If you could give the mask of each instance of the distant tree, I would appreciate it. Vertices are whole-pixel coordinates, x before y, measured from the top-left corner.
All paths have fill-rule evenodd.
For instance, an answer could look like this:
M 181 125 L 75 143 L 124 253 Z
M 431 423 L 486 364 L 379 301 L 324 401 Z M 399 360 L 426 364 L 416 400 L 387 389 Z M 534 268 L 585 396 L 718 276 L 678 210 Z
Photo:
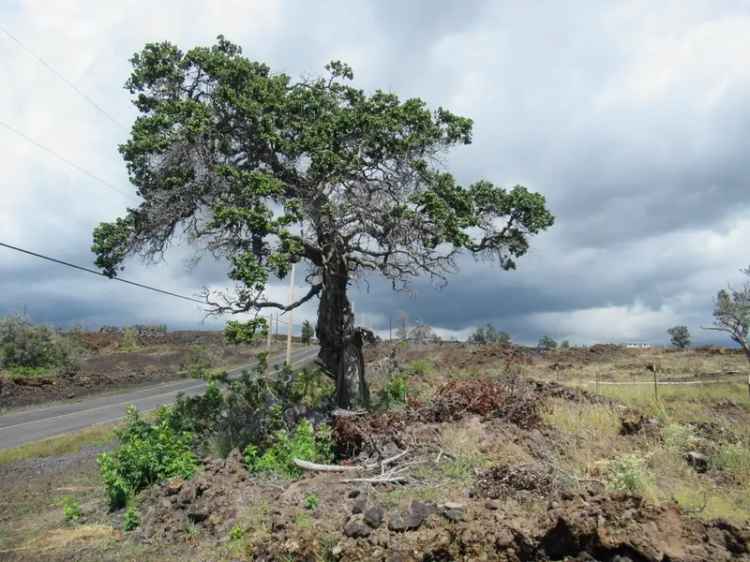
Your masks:
M 310 344 L 312 339 L 314 336 L 314 329 L 310 321 L 305 320 L 302 325 L 301 339 L 303 344 L 308 345 Z
M 538 347 L 542 349 L 553 350 L 557 348 L 557 343 L 551 336 L 544 335 L 539 339 Z
M 415 341 L 419 343 L 424 343 L 431 342 L 439 340 L 439 338 L 434 332 L 431 326 L 424 324 L 420 323 L 414 328 L 409 332 L 409 339 Z
M 511 336 L 505 331 L 498 331 L 492 324 L 488 323 L 483 326 L 479 326 L 469 338 L 470 342 L 482 344 L 493 343 L 510 344 L 511 340 Z
M 560 345 L 560 348 L 563 349 L 568 349 L 570 348 L 570 344 L 568 340 L 563 340 Z
M 378 89 L 370 93 L 352 86 L 353 70 L 342 61 L 331 61 L 324 76 L 295 80 L 243 55 L 240 47 L 219 36 L 215 45 L 183 51 L 169 42 L 149 43 L 130 60 L 134 68 L 126 85 L 139 112 L 121 152 L 127 164 L 129 179 L 142 201 L 116 220 L 98 225 L 93 234 L 96 263 L 108 277 L 118 275 L 127 256 L 160 258 L 174 237 L 184 236 L 205 251 L 226 260 L 235 288 L 227 291 L 203 291 L 211 314 L 256 314 L 246 322 L 230 321 L 225 334 L 234 342 L 250 341 L 265 322 L 260 313 L 269 307 L 289 312 L 316 297 L 318 304 L 316 335 L 320 343 L 319 362 L 336 384 L 336 403 L 342 407 L 368 402 L 362 348 L 366 333 L 355 325 L 348 291 L 353 282 L 375 273 L 398 289 L 423 275 L 444 283 L 462 253 L 492 259 L 504 270 L 511 270 L 529 248 L 529 239 L 554 223 L 543 196 L 518 185 L 506 190 L 484 179 L 463 187 L 442 164 L 447 150 L 472 142 L 473 121 L 442 108 L 431 109 L 421 98 L 400 99 L 396 94 Z M 294 303 L 273 302 L 265 291 L 272 277 L 284 278 L 296 262 L 308 268 L 308 290 Z
M 671 328 L 666 331 L 671 337 L 671 344 L 676 347 L 680 349 L 684 349 L 690 345 L 690 334 L 687 326 L 682 325 L 678 325 Z
M 510 345 L 511 343 L 511 335 L 507 332 L 503 331 L 499 331 L 497 334 L 497 343 L 499 343 L 505 345 Z
M 704 329 L 724 332 L 729 335 L 730 339 L 741 347 L 750 362 L 750 342 L 748 338 L 750 327 L 750 282 L 746 282 L 739 290 L 729 289 L 719 291 L 714 303 L 714 326 L 702 328 Z M 750 276 L 750 267 L 741 271 Z

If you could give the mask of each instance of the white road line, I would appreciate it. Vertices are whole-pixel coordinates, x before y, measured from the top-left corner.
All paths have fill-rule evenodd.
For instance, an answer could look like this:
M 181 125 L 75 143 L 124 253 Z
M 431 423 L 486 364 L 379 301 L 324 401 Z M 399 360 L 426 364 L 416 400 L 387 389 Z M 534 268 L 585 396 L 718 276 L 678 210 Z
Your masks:
M 28 425 L 57 420 L 71 416 L 85 414 L 104 409 L 114 408 L 133 403 L 132 398 L 122 402 L 81 410 L 65 414 L 20 423 L 0 428 L 0 432 Z M 143 397 L 142 400 L 151 399 L 175 393 L 185 392 L 207 386 L 206 381 L 202 381 L 191 386 L 181 389 L 177 391 L 173 390 L 162 393 Z M 305 361 L 310 358 L 307 355 L 291 363 L 293 368 L 300 363 Z M 272 374 L 277 372 L 281 369 L 278 368 L 270 373 Z

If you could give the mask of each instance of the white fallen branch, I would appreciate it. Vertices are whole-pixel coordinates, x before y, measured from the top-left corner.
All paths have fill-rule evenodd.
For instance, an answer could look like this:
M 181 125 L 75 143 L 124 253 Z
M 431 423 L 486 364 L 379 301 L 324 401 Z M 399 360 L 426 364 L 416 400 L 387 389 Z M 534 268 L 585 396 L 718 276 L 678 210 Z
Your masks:
M 328 472 L 345 472 L 366 470 L 367 468 L 363 466 L 353 465 L 337 465 L 319 464 L 295 458 L 291 461 L 297 466 L 305 470 Z
M 399 477 L 401 476 L 383 478 L 382 476 L 375 476 L 377 477 L 365 478 L 359 478 L 345 479 L 340 482 L 347 483 L 353 483 L 357 482 L 362 483 L 404 483 L 409 480 L 405 477 Z
M 373 463 L 365 465 L 340 465 L 320 464 L 295 458 L 292 459 L 293 464 L 304 470 L 327 472 L 338 472 L 367 471 L 374 470 L 378 468 L 384 469 L 384 467 L 395 462 L 410 451 L 407 449 L 393 456 L 386 459 L 378 463 Z

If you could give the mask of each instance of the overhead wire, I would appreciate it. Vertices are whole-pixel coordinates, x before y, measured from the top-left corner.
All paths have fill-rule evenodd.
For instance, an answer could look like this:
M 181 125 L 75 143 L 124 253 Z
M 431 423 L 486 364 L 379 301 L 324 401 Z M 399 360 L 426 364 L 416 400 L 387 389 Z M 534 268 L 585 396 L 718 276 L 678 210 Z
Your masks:
M 2 32 L 13 41 L 20 46 L 21 49 L 41 64 L 84 99 L 99 112 L 110 120 L 110 121 L 123 130 L 127 130 L 127 127 L 114 117 L 89 96 L 83 92 L 80 88 L 58 71 L 44 59 L 35 53 L 22 42 L 14 35 L 0 24 L 0 31 Z

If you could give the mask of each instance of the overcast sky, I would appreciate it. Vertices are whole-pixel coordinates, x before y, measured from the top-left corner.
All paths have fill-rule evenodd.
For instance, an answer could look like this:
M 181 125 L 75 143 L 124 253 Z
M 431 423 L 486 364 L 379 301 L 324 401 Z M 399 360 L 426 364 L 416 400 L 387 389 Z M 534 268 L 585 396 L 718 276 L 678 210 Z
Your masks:
M 750 232 L 747 137 L 750 120 L 750 10 L 746 2 L 559 2 L 381 1 L 272 2 L 268 0 L 126 2 L 13 0 L 0 3 L 0 24 L 115 119 L 118 126 L 0 30 L 0 120 L 113 185 L 112 190 L 0 126 L 0 166 L 3 172 L 0 206 L 0 240 L 90 266 L 91 231 L 98 222 L 112 220 L 137 201 L 116 147 L 126 139 L 135 111 L 123 86 L 131 68 L 127 60 L 147 42 L 168 40 L 183 48 L 212 44 L 219 33 L 242 46 L 245 55 L 295 77 L 317 75 L 332 58 L 348 61 L 355 70 L 355 84 L 368 90 L 382 88 L 443 106 L 475 120 L 474 144 L 454 150 L 447 165 L 464 184 L 485 178 L 505 186 L 522 184 L 545 195 L 557 224 L 536 239 L 514 273 L 468 259 L 442 291 L 417 283 L 415 295 L 394 294 L 378 280 L 352 290 L 359 321 L 381 331 L 403 314 L 434 326 L 441 334 L 463 337 L 487 321 L 510 332 L 516 341 L 531 343 L 544 334 L 578 343 L 617 341 L 667 342 L 666 328 L 687 323 L 697 340 L 712 341 L 699 327 L 711 322 L 712 299 L 718 289 L 744 281 L 738 270 L 750 263 L 746 250 Z M 62 325 L 166 323 L 171 327 L 221 327 L 223 319 L 203 322 L 201 307 L 81 273 L 0 249 L 0 315 L 25 309 L 35 320 Z M 226 286 L 226 266 L 209 260 L 189 269 L 190 248 L 177 245 L 164 262 L 147 267 L 131 259 L 124 276 L 192 296 L 205 286 Z M 312 302 L 294 318 L 315 318 Z M 285 299 L 286 285 L 272 286 L 271 295 Z

